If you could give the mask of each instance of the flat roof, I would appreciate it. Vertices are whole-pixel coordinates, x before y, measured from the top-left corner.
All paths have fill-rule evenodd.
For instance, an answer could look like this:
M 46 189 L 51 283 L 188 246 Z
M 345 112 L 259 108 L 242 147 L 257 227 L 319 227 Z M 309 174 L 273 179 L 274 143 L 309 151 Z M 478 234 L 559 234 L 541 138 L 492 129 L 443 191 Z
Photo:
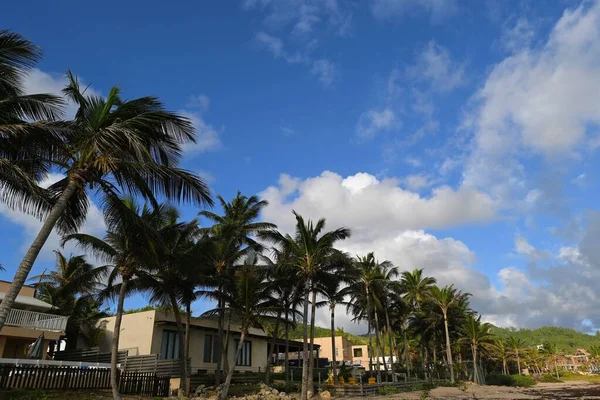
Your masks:
M 15 304 L 21 305 L 23 306 L 34 307 L 38 309 L 45 310 L 50 310 L 54 307 L 50 304 L 30 296 L 17 295 L 15 302 Z M 5 292 L 0 292 L 0 300 L 4 300 Z

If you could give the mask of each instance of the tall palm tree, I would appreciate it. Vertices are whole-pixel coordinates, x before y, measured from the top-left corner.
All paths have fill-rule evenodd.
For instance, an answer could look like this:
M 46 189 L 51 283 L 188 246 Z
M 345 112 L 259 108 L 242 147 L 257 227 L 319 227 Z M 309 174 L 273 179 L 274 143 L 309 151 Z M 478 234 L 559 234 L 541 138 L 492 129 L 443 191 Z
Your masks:
M 518 369 L 518 374 L 521 375 L 521 361 L 520 357 L 523 350 L 527 347 L 525 342 L 521 339 L 517 337 L 513 336 L 509 336 L 505 342 L 506 346 L 510 349 L 511 353 L 516 360 Z
M 340 289 L 340 285 L 342 281 L 341 277 L 336 276 L 328 282 L 326 290 L 326 300 L 330 313 L 330 327 L 332 351 L 332 369 L 334 384 L 338 382 L 336 351 L 335 336 L 336 338 L 335 319 L 335 309 L 337 305 L 343 305 L 347 304 L 345 301 L 345 295 Z
M 38 187 L 37 182 L 45 176 L 49 166 L 39 158 L 29 156 L 30 152 L 47 152 L 55 127 L 53 121 L 61 116 L 64 102 L 60 97 L 47 94 L 24 94 L 24 79 L 29 71 L 34 67 L 41 57 L 41 50 L 31 42 L 18 34 L 7 30 L 0 30 L 0 200 L 9 206 L 39 216 L 48 211 L 50 205 L 43 189 Z
M 357 256 L 353 264 L 353 267 L 350 273 L 352 281 L 344 290 L 342 294 L 351 296 L 351 308 L 355 316 L 361 316 L 367 319 L 369 336 L 372 328 L 374 328 L 378 353 L 376 353 L 377 374 L 379 383 L 381 382 L 380 355 L 385 356 L 380 339 L 380 333 L 381 325 L 379 320 L 379 316 L 383 308 L 384 297 L 386 296 L 387 288 L 392 277 L 397 274 L 397 269 L 388 261 L 378 262 L 372 252 L 363 257 Z M 387 364 L 384 362 L 385 371 L 387 372 Z
M 423 269 L 415 269 L 412 271 L 406 271 L 402 272 L 400 280 L 400 290 L 406 303 L 412 308 L 413 312 L 418 312 L 423 301 L 428 298 L 430 289 L 436 284 L 436 278 L 423 276 Z M 406 329 L 404 329 L 404 337 L 405 353 L 407 373 L 410 377 L 410 363 L 408 349 L 407 347 L 408 343 L 406 336 Z
M 309 380 L 313 380 L 309 373 L 309 358 L 308 329 L 309 301 L 312 291 L 312 309 L 310 326 L 313 333 L 315 319 L 317 284 L 320 275 L 336 263 L 331 259 L 346 257 L 333 247 L 336 243 L 349 237 L 352 233 L 346 228 L 339 228 L 332 231 L 324 232 L 326 223 L 325 219 L 320 219 L 314 224 L 311 220 L 305 221 L 303 217 L 294 211 L 293 213 L 296 219 L 295 235 L 283 234 L 275 230 L 271 230 L 258 234 L 262 239 L 270 241 L 291 257 L 291 265 L 296 266 L 296 275 L 304 285 L 303 328 L 303 366 L 301 399 L 306 400 L 309 393 Z
M 506 341 L 500 338 L 496 338 L 494 347 L 493 348 L 493 352 L 496 358 L 502 361 L 502 373 L 506 375 L 510 372 L 508 372 L 507 361 L 511 356 L 511 352 L 509 347 L 507 346 Z
M 441 288 L 437 286 L 430 287 L 429 296 L 430 300 L 439 308 L 443 315 L 446 343 L 446 355 L 450 373 L 451 384 L 455 382 L 453 361 L 451 347 L 448 325 L 448 311 L 461 300 L 461 298 L 469 295 L 456 290 L 452 285 Z
M 218 314 L 218 335 L 225 338 L 221 342 L 222 349 L 221 354 L 228 354 L 229 332 L 224 333 L 225 327 L 225 298 L 222 293 L 232 290 L 233 285 L 234 265 L 252 252 L 261 252 L 263 248 L 262 244 L 253 239 L 255 235 L 269 229 L 275 229 L 276 225 L 266 222 L 258 222 L 261 210 L 269 204 L 266 200 L 261 200 L 256 196 L 247 197 L 238 192 L 230 202 L 225 201 L 222 196 L 217 197 L 223 210 L 223 216 L 204 209 L 199 215 L 214 223 L 211 227 L 205 229 L 204 232 L 214 240 L 214 263 L 213 267 L 214 283 L 214 293 L 204 293 L 218 302 L 218 308 L 224 311 Z M 218 357 L 215 375 L 215 385 L 220 385 L 221 369 L 228 370 L 227 357 Z
M 104 208 L 105 220 L 107 227 L 107 231 L 103 239 L 87 234 L 72 234 L 64 237 L 63 244 L 70 241 L 75 241 L 77 245 L 93 256 L 106 262 L 112 270 L 109 277 L 108 286 L 104 293 L 104 297 L 117 299 L 114 334 L 112 340 L 111 371 L 111 387 L 115 400 L 121 400 L 118 390 L 117 373 L 117 366 L 120 329 L 124 306 L 124 302 L 127 295 L 139 289 L 130 283 L 138 276 L 153 265 L 158 255 L 155 246 L 149 246 L 149 243 L 158 243 L 160 239 L 157 234 L 165 219 L 165 207 L 159 207 L 152 209 L 146 206 L 141 207 L 131 198 L 122 199 L 112 195 L 106 197 Z M 120 283 L 115 284 L 118 278 L 122 279 Z
M 273 304 L 271 288 L 266 278 L 266 270 L 261 266 L 257 264 L 257 255 L 249 254 L 243 265 L 238 268 L 235 273 L 235 289 L 233 293 L 223 293 L 226 298 L 227 312 L 231 314 L 236 321 L 240 321 L 240 335 L 233 362 L 228 371 L 220 396 L 221 400 L 227 399 L 232 377 L 246 338 L 250 328 L 266 329 L 265 325 L 278 313 L 279 308 Z M 222 311 L 217 308 L 204 314 L 206 316 L 212 316 Z
M 481 316 L 476 317 L 468 315 L 464 324 L 460 329 L 461 337 L 460 342 L 468 344 L 471 350 L 473 363 L 473 383 L 482 383 L 482 379 L 479 375 L 477 365 L 479 351 L 482 349 L 490 349 L 494 341 L 495 336 L 491 333 L 492 325 L 488 323 L 481 323 Z
M 177 167 L 182 150 L 181 144 L 195 140 L 195 129 L 189 120 L 166 110 L 156 97 L 144 97 L 128 101 L 121 100 L 119 88 L 113 87 L 106 98 L 86 93 L 82 90 L 76 77 L 68 71 L 68 83 L 62 93 L 79 107 L 74 120 L 63 124 L 64 128 L 56 132 L 50 145 L 51 154 L 47 154 L 49 150 L 30 152 L 28 148 L 23 149 L 27 156 L 36 158 L 46 165 L 61 171 L 66 176 L 48 188 L 52 199 L 52 206 L 43 223 L 42 227 L 20 263 L 12 283 L 0 306 L 0 330 L 40 251 L 55 226 L 63 233 L 74 232 L 85 219 L 89 203 L 88 190 L 96 190 L 103 199 L 121 189 L 154 202 L 157 195 L 161 195 L 170 200 L 191 201 L 198 204 L 212 204 L 208 187 L 201 178 Z M 0 137 L 10 133 L 10 128 L 0 124 Z M 56 225 L 63 214 L 72 216 L 65 223 Z
M 542 354 L 544 354 L 547 358 L 548 356 L 549 361 L 553 362 L 557 379 L 561 379 L 560 378 L 557 365 L 557 361 L 561 353 L 559 351 L 555 343 L 545 342 L 541 350 Z
M 107 267 L 94 267 L 88 263 L 83 255 L 67 257 L 56 250 L 56 270 L 29 279 L 35 282 L 35 286 L 40 299 L 53 305 L 59 314 L 69 316 L 65 331 L 66 349 L 75 349 L 79 338 L 88 334 L 91 330 L 92 325 L 107 314 L 99 310 L 100 304 L 94 297 L 101 279 L 106 276 Z

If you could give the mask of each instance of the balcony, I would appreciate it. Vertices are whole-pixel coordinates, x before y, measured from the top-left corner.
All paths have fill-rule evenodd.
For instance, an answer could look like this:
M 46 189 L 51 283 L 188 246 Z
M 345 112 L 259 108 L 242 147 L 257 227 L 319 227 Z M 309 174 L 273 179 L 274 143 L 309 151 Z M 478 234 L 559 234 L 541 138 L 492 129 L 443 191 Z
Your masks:
M 6 319 L 5 326 L 9 326 L 16 327 L 33 329 L 43 331 L 47 331 L 64 332 L 67 324 L 68 317 L 24 310 L 16 309 L 12 309 Z

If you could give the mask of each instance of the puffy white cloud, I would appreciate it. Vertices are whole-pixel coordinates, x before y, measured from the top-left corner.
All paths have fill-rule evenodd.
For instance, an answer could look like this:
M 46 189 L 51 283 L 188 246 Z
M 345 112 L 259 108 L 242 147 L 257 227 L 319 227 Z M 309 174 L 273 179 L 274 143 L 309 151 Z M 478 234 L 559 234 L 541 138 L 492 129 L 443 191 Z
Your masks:
M 326 216 L 329 226 L 351 226 L 356 237 L 380 237 L 408 229 L 439 228 L 453 226 L 470 222 L 489 221 L 495 217 L 494 205 L 488 196 L 480 192 L 463 187 L 455 190 L 447 186 L 434 187 L 428 197 L 400 188 L 398 179 L 386 179 L 380 180 L 368 173 L 359 173 L 345 178 L 331 171 L 324 171 L 321 175 L 303 180 L 281 175 L 278 185 L 269 187 L 261 193 L 261 197 L 269 201 L 269 205 L 263 212 L 263 219 L 277 222 L 283 229 L 290 230 L 292 225 L 291 210 L 293 209 L 305 216 L 314 219 Z
M 211 125 L 206 122 L 200 112 L 188 111 L 181 111 L 182 115 L 190 119 L 196 128 L 196 143 L 185 143 L 183 146 L 185 153 L 191 155 L 208 151 L 212 151 L 220 149 L 222 145 L 219 132 Z
M 370 139 L 376 136 L 378 133 L 391 130 L 400 126 L 400 121 L 397 120 L 396 115 L 390 108 L 386 108 L 380 111 L 374 110 L 368 110 L 360 115 L 356 128 L 356 133 L 359 138 L 364 139 Z
M 264 32 L 257 33 L 255 38 L 258 43 L 262 45 L 277 58 L 283 56 L 284 52 L 284 46 L 283 41 L 279 38 L 275 37 Z
M 430 13 L 432 22 L 438 22 L 456 13 L 458 9 L 456 0 L 374 0 L 372 3 L 372 12 L 375 18 L 382 19 L 388 19 L 403 16 L 407 14 L 413 15 L 417 13 Z

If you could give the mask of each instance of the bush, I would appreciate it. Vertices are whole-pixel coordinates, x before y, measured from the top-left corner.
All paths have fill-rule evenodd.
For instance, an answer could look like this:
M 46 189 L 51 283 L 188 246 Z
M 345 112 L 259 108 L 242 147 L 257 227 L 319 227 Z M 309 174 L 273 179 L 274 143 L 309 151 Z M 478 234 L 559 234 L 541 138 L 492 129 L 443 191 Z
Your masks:
M 280 392 L 291 393 L 300 392 L 301 390 L 301 385 L 295 383 L 289 382 L 287 383 L 277 383 L 272 385 L 273 388 L 278 390 Z
M 521 387 L 531 387 L 536 383 L 531 377 L 523 375 L 510 375 L 494 374 L 486 376 L 485 380 L 488 385 L 504 386 Z
M 539 379 L 540 382 L 549 383 L 557 383 L 564 382 L 559 379 L 553 374 L 543 374 Z
M 383 386 L 378 388 L 377 393 L 382 396 L 388 396 L 398 394 L 399 392 L 398 388 L 397 388 L 393 386 L 385 385 Z

